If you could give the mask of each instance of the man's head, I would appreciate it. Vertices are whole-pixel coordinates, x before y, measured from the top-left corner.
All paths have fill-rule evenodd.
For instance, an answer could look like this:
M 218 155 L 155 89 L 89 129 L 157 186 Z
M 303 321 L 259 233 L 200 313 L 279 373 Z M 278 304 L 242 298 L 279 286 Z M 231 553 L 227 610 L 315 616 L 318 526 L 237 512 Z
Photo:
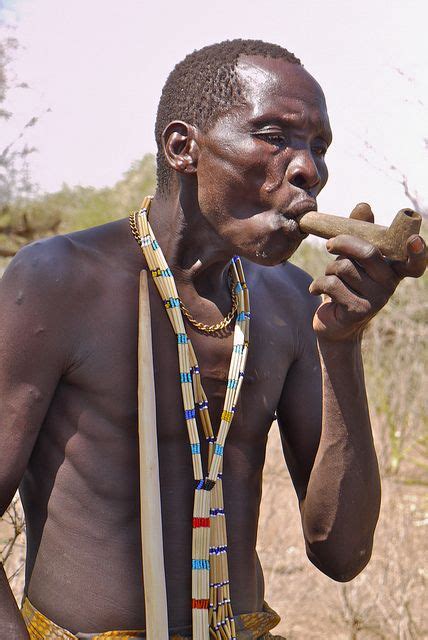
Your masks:
M 198 127 L 202 131 L 206 131 L 213 123 L 218 115 L 233 106 L 242 102 L 242 88 L 235 69 L 241 55 L 254 55 L 273 58 L 281 58 L 295 64 L 300 64 L 300 60 L 280 46 L 257 40 L 238 40 L 226 41 L 207 46 L 188 55 L 178 63 L 170 74 L 164 86 L 158 108 L 155 129 L 155 136 L 158 148 L 157 161 L 157 172 L 158 188 L 161 193 L 168 193 L 173 171 L 165 159 L 162 143 L 162 135 L 168 123 L 174 120 L 181 120 Z
M 331 136 L 324 96 L 318 84 L 303 68 L 297 58 L 281 47 L 257 41 L 236 40 L 207 47 L 190 55 L 174 69 L 165 86 L 159 106 L 156 128 L 158 147 L 158 190 L 163 196 L 179 184 L 193 194 L 202 214 L 222 238 L 250 259 L 266 264 L 275 264 L 291 255 L 303 238 L 293 218 L 299 214 L 316 207 L 316 197 L 328 178 L 324 158 Z

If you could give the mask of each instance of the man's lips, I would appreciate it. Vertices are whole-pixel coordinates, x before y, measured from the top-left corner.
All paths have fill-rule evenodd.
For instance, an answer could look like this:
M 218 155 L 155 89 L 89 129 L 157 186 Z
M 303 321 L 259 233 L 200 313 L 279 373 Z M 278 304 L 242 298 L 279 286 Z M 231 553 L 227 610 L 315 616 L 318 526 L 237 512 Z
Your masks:
M 309 211 L 317 210 L 317 205 L 316 200 L 307 198 L 305 199 L 280 208 L 278 210 L 284 219 L 284 223 L 287 228 L 289 233 L 293 232 L 297 234 L 302 238 L 306 238 L 308 234 L 302 231 L 298 223 L 298 220 L 300 216 Z
M 288 205 L 285 207 L 277 209 L 283 216 L 289 219 L 295 219 L 307 212 L 317 210 L 317 205 L 316 200 L 310 199 L 305 199 L 304 201 L 300 201 L 296 203 Z

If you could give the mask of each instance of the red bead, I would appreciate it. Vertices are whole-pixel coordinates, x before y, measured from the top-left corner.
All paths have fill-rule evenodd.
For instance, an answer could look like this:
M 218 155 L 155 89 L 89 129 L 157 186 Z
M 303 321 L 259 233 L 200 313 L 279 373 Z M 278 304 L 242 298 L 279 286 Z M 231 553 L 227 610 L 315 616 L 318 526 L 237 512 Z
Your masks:
M 209 605 L 209 600 L 207 599 L 192 599 L 192 608 L 195 609 L 208 609 Z
M 204 527 L 208 528 L 210 525 L 210 519 L 208 518 L 201 518 L 195 517 L 197 518 L 193 518 L 192 524 L 194 529 L 195 528 Z

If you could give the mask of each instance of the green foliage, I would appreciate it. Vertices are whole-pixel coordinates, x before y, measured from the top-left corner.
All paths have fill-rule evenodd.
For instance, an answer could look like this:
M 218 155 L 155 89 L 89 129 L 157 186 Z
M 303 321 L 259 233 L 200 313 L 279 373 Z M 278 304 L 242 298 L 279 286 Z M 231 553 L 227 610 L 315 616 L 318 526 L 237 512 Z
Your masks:
M 136 161 L 124 175 L 122 179 L 110 188 L 96 189 L 92 187 L 77 187 L 71 188 L 65 185 L 59 192 L 46 195 L 34 201 L 34 206 L 41 218 L 59 215 L 61 219 L 60 232 L 66 232 L 73 231 L 106 223 L 112 220 L 124 217 L 131 211 L 139 207 L 144 195 L 154 193 L 156 183 L 155 176 L 155 161 L 152 154 L 146 154 L 142 160 Z
M 102 224 L 118 218 L 125 217 L 130 211 L 138 208 L 144 195 L 153 193 L 155 189 L 155 161 L 153 155 L 148 154 L 141 160 L 134 163 L 119 182 L 111 188 L 98 189 L 78 186 L 73 188 L 64 185 L 60 191 L 30 199 L 20 198 L 0 207 L 0 257 L 12 257 L 20 247 L 39 237 L 45 237 L 58 233 L 65 233 Z

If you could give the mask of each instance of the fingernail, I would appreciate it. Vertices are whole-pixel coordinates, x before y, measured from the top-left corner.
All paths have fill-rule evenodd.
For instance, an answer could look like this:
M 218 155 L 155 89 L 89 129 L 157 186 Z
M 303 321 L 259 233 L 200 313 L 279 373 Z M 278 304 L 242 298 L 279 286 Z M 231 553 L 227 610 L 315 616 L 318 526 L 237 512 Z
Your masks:
M 331 248 L 331 243 L 329 239 L 326 243 L 326 249 L 329 251 Z
M 425 244 L 421 237 L 417 236 L 415 238 L 411 240 L 410 245 L 412 252 L 417 253 L 421 253 L 424 249 Z

